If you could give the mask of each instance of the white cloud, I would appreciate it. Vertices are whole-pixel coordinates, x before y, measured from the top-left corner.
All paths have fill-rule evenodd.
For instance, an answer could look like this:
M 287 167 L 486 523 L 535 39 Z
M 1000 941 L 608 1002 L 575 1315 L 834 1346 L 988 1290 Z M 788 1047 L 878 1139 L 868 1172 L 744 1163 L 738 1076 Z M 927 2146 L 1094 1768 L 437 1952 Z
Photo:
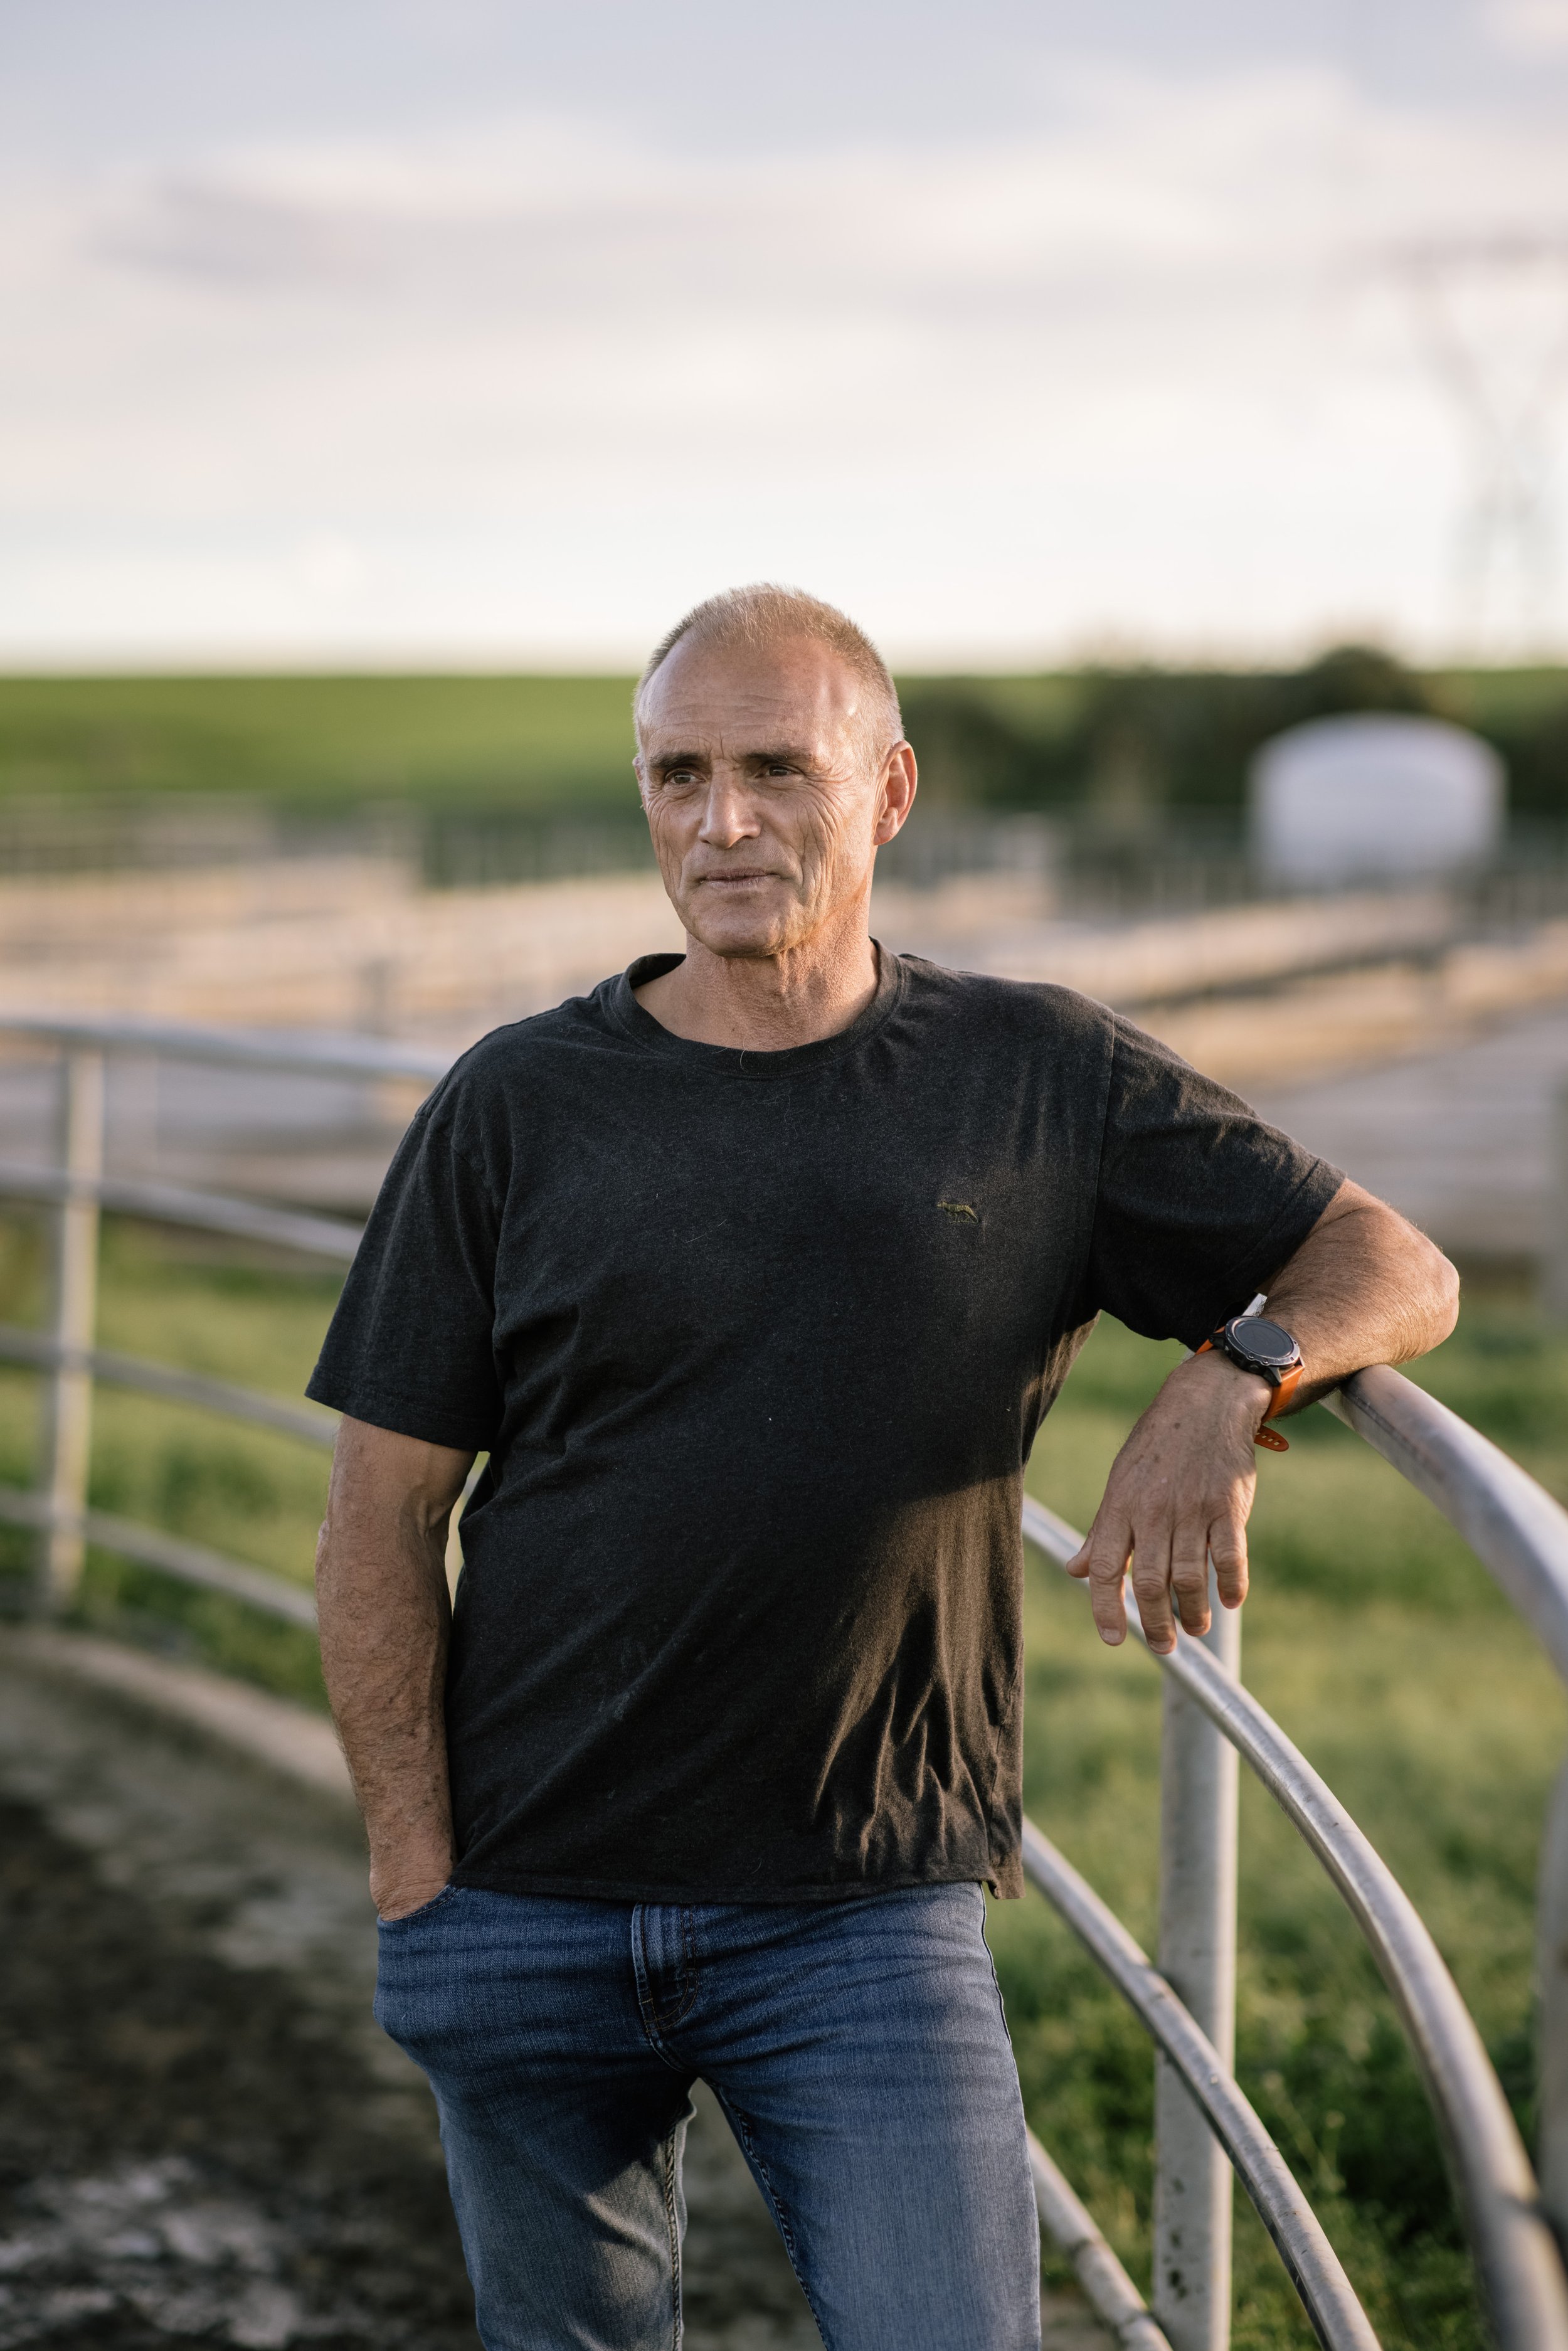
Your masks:
M 1491 0 L 1483 14 L 1483 24 L 1498 46 L 1509 53 L 1528 58 L 1568 56 L 1568 0 Z
M 0 497 L 14 551 L 0 559 L 0 646 L 17 657 L 68 645 L 268 646 L 632 652 L 685 596 L 727 576 L 837 576 L 873 623 L 910 648 L 1030 653 L 1100 632 L 1174 643 L 1298 642 L 1374 609 L 1406 636 L 1437 627 L 1453 471 L 1442 418 L 1377 257 L 1403 239 L 1568 211 L 1562 142 L 1529 120 L 1375 104 L 1333 74 L 1303 68 L 1176 83 L 1086 68 L 1055 77 L 1050 129 L 1026 138 L 737 158 L 638 148 L 586 120 L 516 116 L 437 135 L 256 145 L 133 173 L 0 188 L 0 288 L 16 356 L 0 382 Z

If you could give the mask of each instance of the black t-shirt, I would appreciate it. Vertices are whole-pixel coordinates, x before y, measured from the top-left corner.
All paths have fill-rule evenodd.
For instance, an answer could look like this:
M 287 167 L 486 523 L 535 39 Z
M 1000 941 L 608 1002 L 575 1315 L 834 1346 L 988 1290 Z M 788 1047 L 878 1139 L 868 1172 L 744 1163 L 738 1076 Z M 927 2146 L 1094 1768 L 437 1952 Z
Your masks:
M 876 997 L 846 1031 L 797 1050 L 752 1053 L 679 1040 L 640 1008 L 632 990 L 676 959 L 649 956 L 590 996 L 493 1033 L 462 1058 L 414 1119 L 388 1175 L 308 1388 L 312 1397 L 382 1428 L 490 1457 L 465 1514 L 446 1699 L 459 1885 L 627 1899 L 799 1899 L 938 1880 L 988 1880 L 1003 1894 L 1020 1891 L 1021 1478 L 1032 1439 L 1097 1311 L 1193 1344 L 1266 1283 L 1305 1237 L 1342 1179 L 1126 1020 L 1070 990 L 956 973 L 882 950 Z

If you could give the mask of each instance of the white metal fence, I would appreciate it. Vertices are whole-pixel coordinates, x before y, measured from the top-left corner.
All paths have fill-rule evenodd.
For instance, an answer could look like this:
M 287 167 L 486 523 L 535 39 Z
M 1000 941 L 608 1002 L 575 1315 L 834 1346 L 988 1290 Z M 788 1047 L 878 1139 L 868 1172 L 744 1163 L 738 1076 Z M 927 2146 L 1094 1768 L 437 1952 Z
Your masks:
M 1213 1632 L 1157 1660 L 1165 1670 L 1159 1949 L 1153 1961 L 1040 1830 L 1025 1823 L 1024 1868 L 1146 2025 L 1157 2049 L 1154 2308 L 1149 2310 L 1045 2148 L 1030 2144 L 1041 2226 L 1070 2256 L 1091 2301 L 1126 2351 L 1226 2351 L 1229 2333 L 1231 2171 L 1240 2179 L 1270 2232 L 1319 2337 L 1333 2351 L 1374 2351 L 1377 2339 L 1301 2189 L 1233 2075 L 1238 1758 L 1244 1758 L 1308 1842 L 1359 1925 L 1400 2011 L 1443 2135 L 1490 2326 L 1500 2351 L 1568 2351 L 1568 2283 L 1554 2226 L 1568 2236 L 1568 1769 L 1559 1782 L 1543 1845 L 1539 1907 L 1542 2194 L 1479 2035 L 1422 1919 L 1352 1818 L 1239 1679 L 1239 1618 L 1217 1609 Z M 0 1023 L 20 1049 L 54 1055 L 58 1075 L 56 1147 L 46 1164 L 0 1163 L 0 1197 L 43 1207 L 52 1233 L 49 1322 L 44 1330 L 0 1326 L 0 1361 L 37 1370 L 44 1383 L 41 1458 L 35 1488 L 0 1487 L 0 1520 L 38 1533 L 37 1606 L 57 1614 L 71 1606 L 89 1545 L 305 1626 L 315 1617 L 306 1592 L 260 1569 L 89 1506 L 92 1391 L 101 1381 L 330 1447 L 334 1416 L 97 1346 L 99 1220 L 104 1210 L 254 1241 L 346 1267 L 359 1238 L 348 1222 L 104 1172 L 105 1058 L 119 1053 L 333 1079 L 435 1081 L 447 1064 L 440 1053 L 370 1040 L 316 1040 L 107 1021 Z M 1568 1680 L 1568 1515 L 1495 1446 L 1395 1372 L 1380 1367 L 1350 1380 L 1328 1406 L 1435 1502 L 1465 1538 Z M 1024 1502 L 1023 1535 L 1060 1564 L 1078 1551 L 1080 1534 L 1035 1501 Z

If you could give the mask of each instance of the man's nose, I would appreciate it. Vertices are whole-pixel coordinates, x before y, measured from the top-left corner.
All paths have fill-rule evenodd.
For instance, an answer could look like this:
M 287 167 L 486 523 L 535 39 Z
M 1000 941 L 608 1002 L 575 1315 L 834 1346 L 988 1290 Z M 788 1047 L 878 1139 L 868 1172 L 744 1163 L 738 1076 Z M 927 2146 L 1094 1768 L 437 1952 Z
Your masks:
M 700 835 L 704 843 L 720 848 L 733 846 L 742 840 L 756 837 L 761 828 L 750 796 L 736 778 L 716 773 L 709 783 Z

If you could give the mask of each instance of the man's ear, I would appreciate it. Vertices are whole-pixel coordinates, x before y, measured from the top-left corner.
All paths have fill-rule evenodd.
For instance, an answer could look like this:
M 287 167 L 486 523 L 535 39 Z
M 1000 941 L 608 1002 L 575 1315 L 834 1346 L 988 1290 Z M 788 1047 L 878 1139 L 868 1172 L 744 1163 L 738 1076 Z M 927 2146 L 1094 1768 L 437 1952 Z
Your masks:
M 883 769 L 880 791 L 881 808 L 874 833 L 875 845 L 879 847 L 890 842 L 907 820 L 918 787 L 917 763 L 911 745 L 902 740 L 890 750 Z

